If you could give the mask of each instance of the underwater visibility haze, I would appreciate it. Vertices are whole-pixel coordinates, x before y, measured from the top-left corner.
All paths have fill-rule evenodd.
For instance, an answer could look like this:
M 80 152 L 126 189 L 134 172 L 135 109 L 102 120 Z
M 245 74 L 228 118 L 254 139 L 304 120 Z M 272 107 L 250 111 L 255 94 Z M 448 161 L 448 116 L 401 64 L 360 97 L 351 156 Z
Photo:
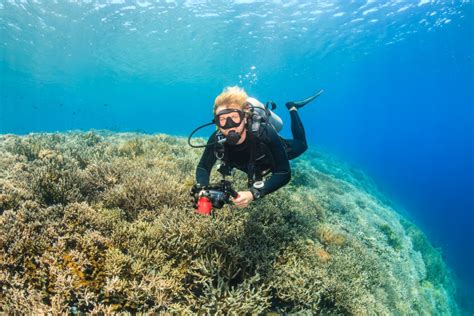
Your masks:
M 474 314 L 474 137 L 474 2 L 467 0 L 363 0 L 217 1 L 195 0 L 26 1 L 0 0 L 0 151 L 1 283 L 6 291 L 0 295 L 0 311 L 13 310 L 22 312 L 63 311 L 267 312 L 299 312 L 461 314 Z M 290 119 L 284 102 L 305 98 L 322 88 L 325 93 L 299 111 L 310 146 L 309 152 L 291 162 L 293 175 L 291 184 L 244 211 L 228 208 L 214 221 L 183 213 L 201 151 L 187 147 L 182 137 L 211 120 L 214 98 L 227 86 L 239 85 L 262 102 L 273 100 L 284 123 L 282 137 L 291 138 Z M 207 139 L 214 129 L 203 129 L 198 135 Z M 157 179 L 165 179 L 169 185 L 165 187 Z

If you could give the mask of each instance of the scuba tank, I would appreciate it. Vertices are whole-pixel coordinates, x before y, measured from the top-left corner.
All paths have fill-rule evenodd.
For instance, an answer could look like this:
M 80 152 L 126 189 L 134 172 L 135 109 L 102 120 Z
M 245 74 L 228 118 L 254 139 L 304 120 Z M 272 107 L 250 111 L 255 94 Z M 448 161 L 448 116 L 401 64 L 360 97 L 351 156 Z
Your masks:
M 250 127 L 251 132 L 258 134 L 259 131 L 262 124 L 269 123 L 274 127 L 277 132 L 281 131 L 283 127 L 283 122 L 281 118 L 272 111 L 277 107 L 273 101 L 268 101 L 266 105 L 264 105 L 258 100 L 252 97 L 248 97 L 246 101 L 251 112 Z M 270 110 L 269 105 L 273 106 Z

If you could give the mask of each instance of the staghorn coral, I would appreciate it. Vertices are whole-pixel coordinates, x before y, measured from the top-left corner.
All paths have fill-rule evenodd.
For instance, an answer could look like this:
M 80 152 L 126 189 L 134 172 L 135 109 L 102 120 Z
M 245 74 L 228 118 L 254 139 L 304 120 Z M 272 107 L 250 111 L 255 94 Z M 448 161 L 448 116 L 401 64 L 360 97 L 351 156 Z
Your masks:
M 281 313 L 316 314 L 459 314 L 454 298 L 455 289 L 452 279 L 439 251 L 432 247 L 423 233 L 394 210 L 392 203 L 378 191 L 373 182 L 359 170 L 347 166 L 328 155 L 312 150 L 293 163 L 294 177 L 289 185 L 242 210 L 226 205 L 214 218 L 195 215 L 189 204 L 189 190 L 193 183 L 195 168 L 201 152 L 188 149 L 185 139 L 166 135 L 117 134 L 104 131 L 89 131 L 58 134 L 0 135 L 0 288 L 0 312 L 13 314 L 118 313 L 239 314 Z M 246 177 L 238 171 L 232 179 L 239 190 L 245 188 Z M 210 178 L 216 182 L 220 177 L 214 172 Z
M 316 227 L 316 231 L 318 238 L 321 242 L 322 243 L 326 245 L 335 245 L 340 246 L 344 244 L 346 240 L 346 237 L 342 234 L 338 232 L 337 228 L 332 227 L 331 225 L 325 224 L 321 224 Z

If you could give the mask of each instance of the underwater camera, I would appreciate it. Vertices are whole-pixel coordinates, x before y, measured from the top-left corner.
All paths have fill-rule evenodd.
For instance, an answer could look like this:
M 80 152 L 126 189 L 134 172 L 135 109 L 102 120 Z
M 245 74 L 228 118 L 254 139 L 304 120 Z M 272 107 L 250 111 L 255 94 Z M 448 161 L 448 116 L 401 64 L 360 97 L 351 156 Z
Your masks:
M 211 215 L 212 208 L 220 209 L 226 204 L 231 202 L 230 197 L 237 198 L 238 194 L 232 187 L 231 183 L 226 180 L 221 180 L 219 184 L 214 185 L 210 185 L 205 187 L 198 185 L 193 186 L 191 193 L 196 213 L 204 215 Z M 203 192 L 200 194 L 201 190 Z

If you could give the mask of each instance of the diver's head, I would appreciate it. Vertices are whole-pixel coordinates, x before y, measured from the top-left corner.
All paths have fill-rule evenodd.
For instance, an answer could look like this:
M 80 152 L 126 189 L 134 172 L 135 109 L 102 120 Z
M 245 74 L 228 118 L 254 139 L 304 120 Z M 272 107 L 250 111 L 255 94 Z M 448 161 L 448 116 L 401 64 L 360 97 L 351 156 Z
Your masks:
M 242 88 L 235 86 L 225 88 L 221 94 L 216 97 L 214 105 L 214 121 L 219 129 L 227 138 L 227 143 L 232 144 L 240 144 L 246 139 L 246 128 L 248 112 L 246 99 L 247 100 L 248 96 Z
M 247 100 L 248 96 L 244 89 L 237 86 L 230 86 L 223 89 L 221 94 L 217 96 L 214 102 L 213 114 L 215 115 L 218 111 L 217 112 L 218 107 L 225 106 L 230 106 L 241 109 L 242 111 L 246 110 L 247 104 Z
M 232 144 L 230 145 L 241 144 L 245 140 L 246 136 L 246 129 L 247 119 L 244 112 L 237 106 L 230 104 L 232 105 L 227 105 L 219 106 L 216 113 L 214 117 L 214 121 L 221 133 L 225 135 L 227 139 L 227 143 Z

